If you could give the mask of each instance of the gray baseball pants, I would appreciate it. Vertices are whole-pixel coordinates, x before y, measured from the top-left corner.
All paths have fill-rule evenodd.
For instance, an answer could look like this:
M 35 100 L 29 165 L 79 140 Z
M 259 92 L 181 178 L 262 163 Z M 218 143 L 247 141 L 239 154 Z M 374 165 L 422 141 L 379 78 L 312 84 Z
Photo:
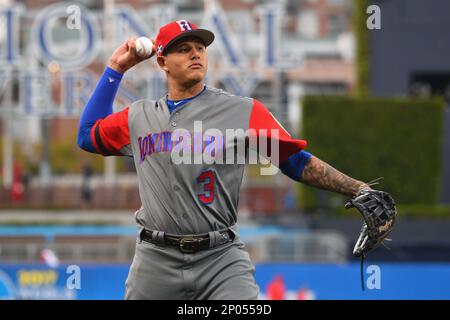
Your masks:
M 162 246 L 137 239 L 135 255 L 126 281 L 125 300 L 151 300 L 155 299 L 164 300 L 253 300 L 258 299 L 259 289 L 254 278 L 255 269 L 242 242 L 237 234 L 235 240 L 206 250 L 193 253 L 182 253 L 176 247 Z

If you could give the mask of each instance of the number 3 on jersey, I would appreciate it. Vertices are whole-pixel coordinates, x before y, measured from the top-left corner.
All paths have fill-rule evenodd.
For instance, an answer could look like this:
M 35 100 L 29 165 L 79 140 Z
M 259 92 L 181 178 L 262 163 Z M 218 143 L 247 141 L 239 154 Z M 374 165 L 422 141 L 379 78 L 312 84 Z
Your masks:
M 198 199 L 204 204 L 209 204 L 213 202 L 214 200 L 214 195 L 215 175 L 214 171 L 205 171 L 197 178 L 197 182 L 199 185 L 199 190 Z

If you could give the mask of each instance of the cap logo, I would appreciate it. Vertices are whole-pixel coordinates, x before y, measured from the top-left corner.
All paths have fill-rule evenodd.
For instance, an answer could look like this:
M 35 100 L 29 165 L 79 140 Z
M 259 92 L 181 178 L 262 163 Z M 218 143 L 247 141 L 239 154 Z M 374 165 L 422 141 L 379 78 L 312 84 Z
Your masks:
M 157 55 L 161 55 L 163 50 L 163 46 L 160 44 L 157 48 Z
M 191 26 L 189 24 L 186 20 L 179 20 L 177 21 L 176 21 L 179 26 L 181 30 L 181 31 L 192 30 Z

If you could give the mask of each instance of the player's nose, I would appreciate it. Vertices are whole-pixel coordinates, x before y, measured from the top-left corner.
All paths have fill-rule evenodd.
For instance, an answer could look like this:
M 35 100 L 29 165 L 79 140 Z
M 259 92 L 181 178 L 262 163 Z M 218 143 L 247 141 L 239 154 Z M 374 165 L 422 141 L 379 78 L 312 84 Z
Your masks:
M 200 57 L 200 52 L 197 48 L 193 48 L 192 50 L 192 54 L 191 58 L 194 59 L 199 59 Z

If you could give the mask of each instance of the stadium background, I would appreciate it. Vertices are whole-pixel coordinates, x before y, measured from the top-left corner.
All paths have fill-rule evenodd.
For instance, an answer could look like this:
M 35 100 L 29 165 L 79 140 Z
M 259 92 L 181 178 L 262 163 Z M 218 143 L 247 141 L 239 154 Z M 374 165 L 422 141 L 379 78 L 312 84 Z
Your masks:
M 388 250 L 382 247 L 369 254 L 365 272 L 367 290 L 361 291 L 358 262 L 350 254 L 362 222 L 357 213 L 342 210 L 344 198 L 325 192 L 299 186 L 280 174 L 268 177 L 259 175 L 258 166 L 247 167 L 240 200 L 240 231 L 256 267 L 256 278 L 264 299 L 450 299 L 450 121 L 448 107 L 450 92 L 450 16 L 450 3 L 444 0 L 419 1 L 295 0 L 273 1 L 249 0 L 215 0 L 139 1 L 89 0 L 73 2 L 0 0 L 0 180 L 0 299 L 122 299 L 125 279 L 133 254 L 136 231 L 132 214 L 140 206 L 133 163 L 125 159 L 104 158 L 82 152 L 76 145 L 76 132 L 80 113 L 113 49 L 129 36 L 155 35 L 159 25 L 183 16 L 214 31 L 217 37 L 209 51 L 210 67 L 207 83 L 240 95 L 252 96 L 261 100 L 293 135 L 308 139 L 313 153 L 358 179 L 371 180 L 384 175 L 380 188 L 390 192 L 399 202 L 399 219 Z M 153 62 L 148 61 L 126 74 L 114 107 L 118 110 L 141 97 L 157 98 L 165 92 L 163 75 Z

